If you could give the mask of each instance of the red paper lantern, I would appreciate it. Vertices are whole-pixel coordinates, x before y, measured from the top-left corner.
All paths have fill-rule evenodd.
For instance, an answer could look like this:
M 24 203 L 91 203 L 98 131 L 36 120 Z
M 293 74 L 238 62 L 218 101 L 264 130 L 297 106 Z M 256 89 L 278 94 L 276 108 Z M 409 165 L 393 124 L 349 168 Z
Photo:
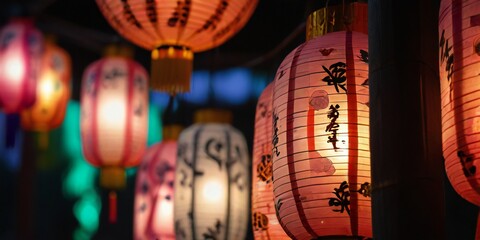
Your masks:
M 16 113 L 30 106 L 35 102 L 36 88 L 36 84 L 37 78 L 40 68 L 43 40 L 40 32 L 35 29 L 32 22 L 26 19 L 15 19 L 0 30 L 0 106 L 5 113 Z
M 480 206 L 480 103 L 480 51 L 480 1 L 441 0 L 439 22 L 441 99 L 442 115 L 442 128 L 443 150 L 447 175 L 454 189 L 464 198 L 475 205 Z M 477 239 L 480 238 L 480 234 L 477 234 Z
M 69 55 L 64 50 L 52 43 L 46 42 L 42 60 L 42 65 L 37 84 L 36 102 L 33 106 L 23 111 L 21 115 L 22 119 L 22 127 L 27 130 L 42 131 L 48 131 L 58 127 L 62 124 L 65 114 L 68 101 L 70 96 L 71 63 Z
M 111 190 L 122 189 L 125 185 L 125 168 L 138 165 L 146 146 L 148 118 L 148 76 L 144 68 L 134 61 L 124 57 L 107 57 L 91 64 L 85 71 L 82 84 L 81 97 L 81 132 L 83 152 L 87 161 L 93 165 L 101 168 L 100 179 L 100 185 Z M 115 194 L 111 191 L 111 221 L 115 221 Z
M 254 140 L 253 147 L 252 184 L 252 222 L 255 239 L 262 239 L 289 240 L 290 238 L 284 232 L 277 219 L 274 205 L 274 201 L 272 179 L 272 155 L 271 157 L 272 143 L 271 139 L 272 133 L 272 96 L 273 84 L 269 84 L 264 90 L 260 96 L 257 104 L 255 120 Z
M 150 147 L 146 152 L 143 158 L 142 163 L 138 170 L 135 194 L 134 221 L 134 239 L 138 240 L 147 239 L 155 239 L 174 240 L 175 236 L 173 211 L 174 191 L 175 169 L 177 149 L 177 143 L 178 135 L 181 131 L 181 127 L 174 125 L 164 126 L 164 140 Z
M 193 53 L 207 50 L 219 46 L 241 29 L 253 13 L 258 0 L 228 0 L 216 1 L 194 0 L 167 0 L 163 1 L 143 0 L 118 1 L 110 0 L 95 0 L 101 11 L 112 27 L 127 39 L 141 47 L 152 51 L 152 87 L 159 90 L 173 92 L 180 92 L 189 91 L 190 77 L 192 69 Z
M 281 64 L 274 79 L 272 116 L 273 124 L 272 152 L 273 164 L 273 183 L 275 199 L 275 205 L 280 223 L 289 236 L 295 239 L 313 239 L 336 236 L 372 237 L 371 216 L 370 180 L 369 122 L 368 89 L 368 36 L 362 33 L 342 31 L 327 34 L 305 42 L 290 53 Z

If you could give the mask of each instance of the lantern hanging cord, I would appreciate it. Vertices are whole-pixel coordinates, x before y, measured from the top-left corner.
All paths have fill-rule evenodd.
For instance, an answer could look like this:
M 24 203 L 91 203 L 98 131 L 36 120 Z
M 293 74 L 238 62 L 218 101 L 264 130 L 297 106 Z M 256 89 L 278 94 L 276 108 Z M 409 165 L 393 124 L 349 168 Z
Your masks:
M 169 96 L 169 99 L 168 104 L 164 112 L 163 117 L 163 122 L 166 126 L 167 125 L 178 123 L 177 114 L 176 107 L 175 109 L 176 96 L 177 95 L 173 94 Z

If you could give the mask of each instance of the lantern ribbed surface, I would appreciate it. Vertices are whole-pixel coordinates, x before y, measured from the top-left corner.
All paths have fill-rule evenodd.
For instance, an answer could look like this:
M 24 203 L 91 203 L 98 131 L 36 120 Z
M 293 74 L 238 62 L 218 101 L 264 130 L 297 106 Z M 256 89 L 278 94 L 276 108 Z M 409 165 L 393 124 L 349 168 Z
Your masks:
M 112 27 L 116 30 L 124 37 L 139 46 L 151 50 L 164 45 L 177 46 L 184 46 L 195 52 L 206 50 L 217 46 L 221 44 L 231 37 L 243 27 L 252 14 L 257 4 L 258 0 L 219 0 L 215 1 L 199 0 L 171 0 L 159 1 L 149 0 L 145 1 L 135 0 L 126 1 L 110 0 L 95 0 L 101 11 Z
M 93 63 L 87 67 L 83 77 L 81 95 L 81 131 L 83 152 L 87 160 L 93 165 L 99 167 L 118 167 L 123 168 L 138 165 L 146 147 L 148 116 L 148 75 L 141 65 L 129 59 L 121 57 L 107 57 Z
M 39 74 L 43 49 L 43 38 L 40 32 L 34 28 L 32 21 L 25 19 L 13 19 L 5 26 L 0 31 L 0 108 L 6 113 L 17 113 L 24 109 L 33 105 L 35 101 L 36 93 L 36 88 L 37 78 Z
M 442 0 L 440 8 L 439 23 L 439 42 L 442 119 L 443 154 L 445 159 L 445 166 L 448 177 L 453 187 L 463 198 L 480 207 L 480 86 L 480 1 Z
M 177 141 L 168 140 L 156 144 L 148 148 L 138 169 L 135 192 L 134 215 L 134 240 L 141 240 L 158 239 L 167 240 L 175 240 L 173 211 L 174 191 L 173 186 L 175 178 L 175 169 L 177 149 Z
M 273 183 L 276 209 L 280 223 L 288 235 L 296 239 L 315 239 L 320 237 L 345 236 L 372 237 L 371 217 L 370 176 L 368 77 L 368 36 L 362 33 L 344 31 L 327 34 L 308 41 L 298 47 L 289 54 L 280 65 L 274 81 L 272 118 L 273 170 Z
M 288 240 L 290 239 L 279 224 L 276 215 L 274 204 L 272 177 L 272 158 L 271 154 L 272 148 L 272 95 L 273 85 L 272 83 L 267 86 L 259 97 L 256 109 L 253 149 L 252 182 L 252 225 L 255 239 L 260 240 L 276 239 L 277 240 Z
M 67 104 L 70 96 L 71 62 L 69 55 L 62 49 L 52 43 L 46 43 L 43 55 L 41 69 L 37 84 L 37 91 L 35 104 L 31 107 L 23 111 L 21 116 L 22 123 L 22 127 L 27 130 L 46 131 L 59 127 L 62 123 L 65 116 Z
M 150 85 L 153 89 L 168 92 L 172 94 L 189 91 L 191 74 L 193 69 L 193 53 L 210 49 L 220 45 L 230 38 L 244 26 L 252 14 L 259 0 L 219 0 L 215 1 L 205 0 L 169 0 L 161 1 L 149 0 L 145 1 L 141 0 L 96 0 L 98 6 L 105 17 L 112 27 L 125 38 L 139 46 L 152 51 L 151 79 Z
M 241 133 L 228 124 L 210 123 L 201 124 L 197 123 L 184 130 L 179 137 L 176 170 L 174 211 L 176 235 L 176 239 L 218 239 L 241 240 L 245 239 L 246 235 L 249 217 L 250 186 L 249 163 L 248 151 L 245 140 Z

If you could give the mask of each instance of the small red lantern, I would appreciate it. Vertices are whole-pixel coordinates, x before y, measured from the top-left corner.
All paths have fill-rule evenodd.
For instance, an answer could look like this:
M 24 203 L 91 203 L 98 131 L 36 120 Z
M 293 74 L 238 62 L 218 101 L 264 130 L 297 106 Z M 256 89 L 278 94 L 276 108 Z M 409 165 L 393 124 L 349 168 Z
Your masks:
M 273 83 L 270 83 L 264 90 L 260 96 L 257 104 L 255 120 L 254 140 L 253 147 L 252 184 L 252 224 L 255 239 L 265 239 L 288 240 L 291 238 L 287 236 L 277 220 L 274 204 L 274 200 L 272 178 L 272 155 L 271 157 L 272 143 L 271 139 L 272 133 L 272 97 Z
M 480 206 L 480 115 L 480 24 L 480 1 L 442 0 L 440 5 L 439 26 L 439 39 L 441 94 L 443 151 L 447 175 L 453 187 L 463 198 L 476 205 Z M 480 225 L 478 226 L 476 239 L 480 239 Z
M 190 76 L 192 71 L 193 53 L 207 50 L 222 44 L 242 28 L 251 16 L 259 0 L 229 0 L 215 1 L 193 0 L 167 0 L 163 1 L 141 0 L 120 1 L 108 0 L 95 0 L 101 11 L 112 27 L 127 39 L 139 46 L 152 51 L 152 70 L 151 85 L 154 89 L 171 92 L 184 92 L 190 90 Z
M 0 31 L 0 106 L 5 113 L 17 113 L 26 108 L 31 106 L 35 102 L 36 90 L 36 83 L 40 68 L 43 40 L 41 33 L 34 28 L 32 21 L 25 19 L 14 19 Z
M 148 117 L 148 76 L 143 67 L 134 61 L 124 57 L 106 57 L 91 64 L 85 71 L 82 84 L 81 101 L 81 132 L 83 152 L 88 162 L 97 167 L 101 167 L 100 180 L 100 185 L 108 189 L 115 190 L 122 189 L 125 185 L 125 168 L 137 166 L 146 147 Z M 113 207 L 109 218 L 115 222 L 116 216 Z M 116 196 L 112 190 L 110 196 L 114 208 Z
M 43 54 L 40 75 L 37 82 L 37 91 L 35 104 L 31 107 L 23 111 L 21 115 L 22 119 L 22 127 L 27 130 L 42 131 L 48 131 L 58 127 L 62 124 L 65 114 L 68 101 L 70 96 L 71 62 L 67 53 L 62 49 L 51 42 L 46 41 L 45 50 Z
M 177 125 L 169 125 L 164 127 L 163 141 L 152 146 L 147 150 L 143 158 L 142 163 L 138 169 L 135 194 L 134 215 L 134 239 L 138 240 L 147 239 L 157 239 L 174 240 L 175 236 L 173 211 L 174 191 L 175 169 L 177 149 L 177 142 L 178 136 L 182 128 Z

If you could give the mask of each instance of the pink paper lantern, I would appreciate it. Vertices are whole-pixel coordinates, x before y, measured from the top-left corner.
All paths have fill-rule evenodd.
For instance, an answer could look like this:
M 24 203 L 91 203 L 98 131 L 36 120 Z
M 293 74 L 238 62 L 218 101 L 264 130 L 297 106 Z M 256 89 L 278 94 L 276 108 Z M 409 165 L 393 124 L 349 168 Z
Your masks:
M 260 96 L 257 104 L 255 120 L 254 140 L 253 147 L 252 184 L 252 224 L 255 239 L 268 240 L 266 239 L 287 240 L 291 239 L 286 234 L 277 219 L 274 204 L 272 177 L 272 155 L 271 157 L 272 143 L 271 139 L 272 133 L 272 97 L 273 83 L 270 83 L 264 90 Z
M 342 31 L 327 34 L 305 42 L 290 53 L 280 65 L 274 82 L 272 118 L 273 122 L 273 132 L 272 136 L 273 182 L 275 201 L 278 219 L 288 235 L 295 239 L 316 239 L 320 237 L 346 236 L 361 237 L 372 237 L 370 186 L 369 120 L 368 91 L 368 36 L 362 33 Z
M 453 187 L 463 198 L 480 207 L 480 106 L 480 1 L 470 1 L 442 0 L 440 5 L 439 26 L 439 41 L 441 94 L 443 151 L 447 176 Z M 480 224 L 477 235 L 476 239 L 480 239 Z
M 134 239 L 139 240 L 159 239 L 170 240 L 175 240 L 175 235 L 173 217 L 173 211 L 174 191 L 173 186 L 175 178 L 175 166 L 177 150 L 177 142 L 173 140 L 167 140 L 150 147 L 145 154 L 141 165 L 138 170 L 135 194 L 134 221 Z
M 40 69 L 43 47 L 43 39 L 40 32 L 35 29 L 32 22 L 26 19 L 14 19 L 0 30 L 0 106 L 5 113 L 17 113 L 26 108 L 34 104 L 36 96 L 36 83 Z

